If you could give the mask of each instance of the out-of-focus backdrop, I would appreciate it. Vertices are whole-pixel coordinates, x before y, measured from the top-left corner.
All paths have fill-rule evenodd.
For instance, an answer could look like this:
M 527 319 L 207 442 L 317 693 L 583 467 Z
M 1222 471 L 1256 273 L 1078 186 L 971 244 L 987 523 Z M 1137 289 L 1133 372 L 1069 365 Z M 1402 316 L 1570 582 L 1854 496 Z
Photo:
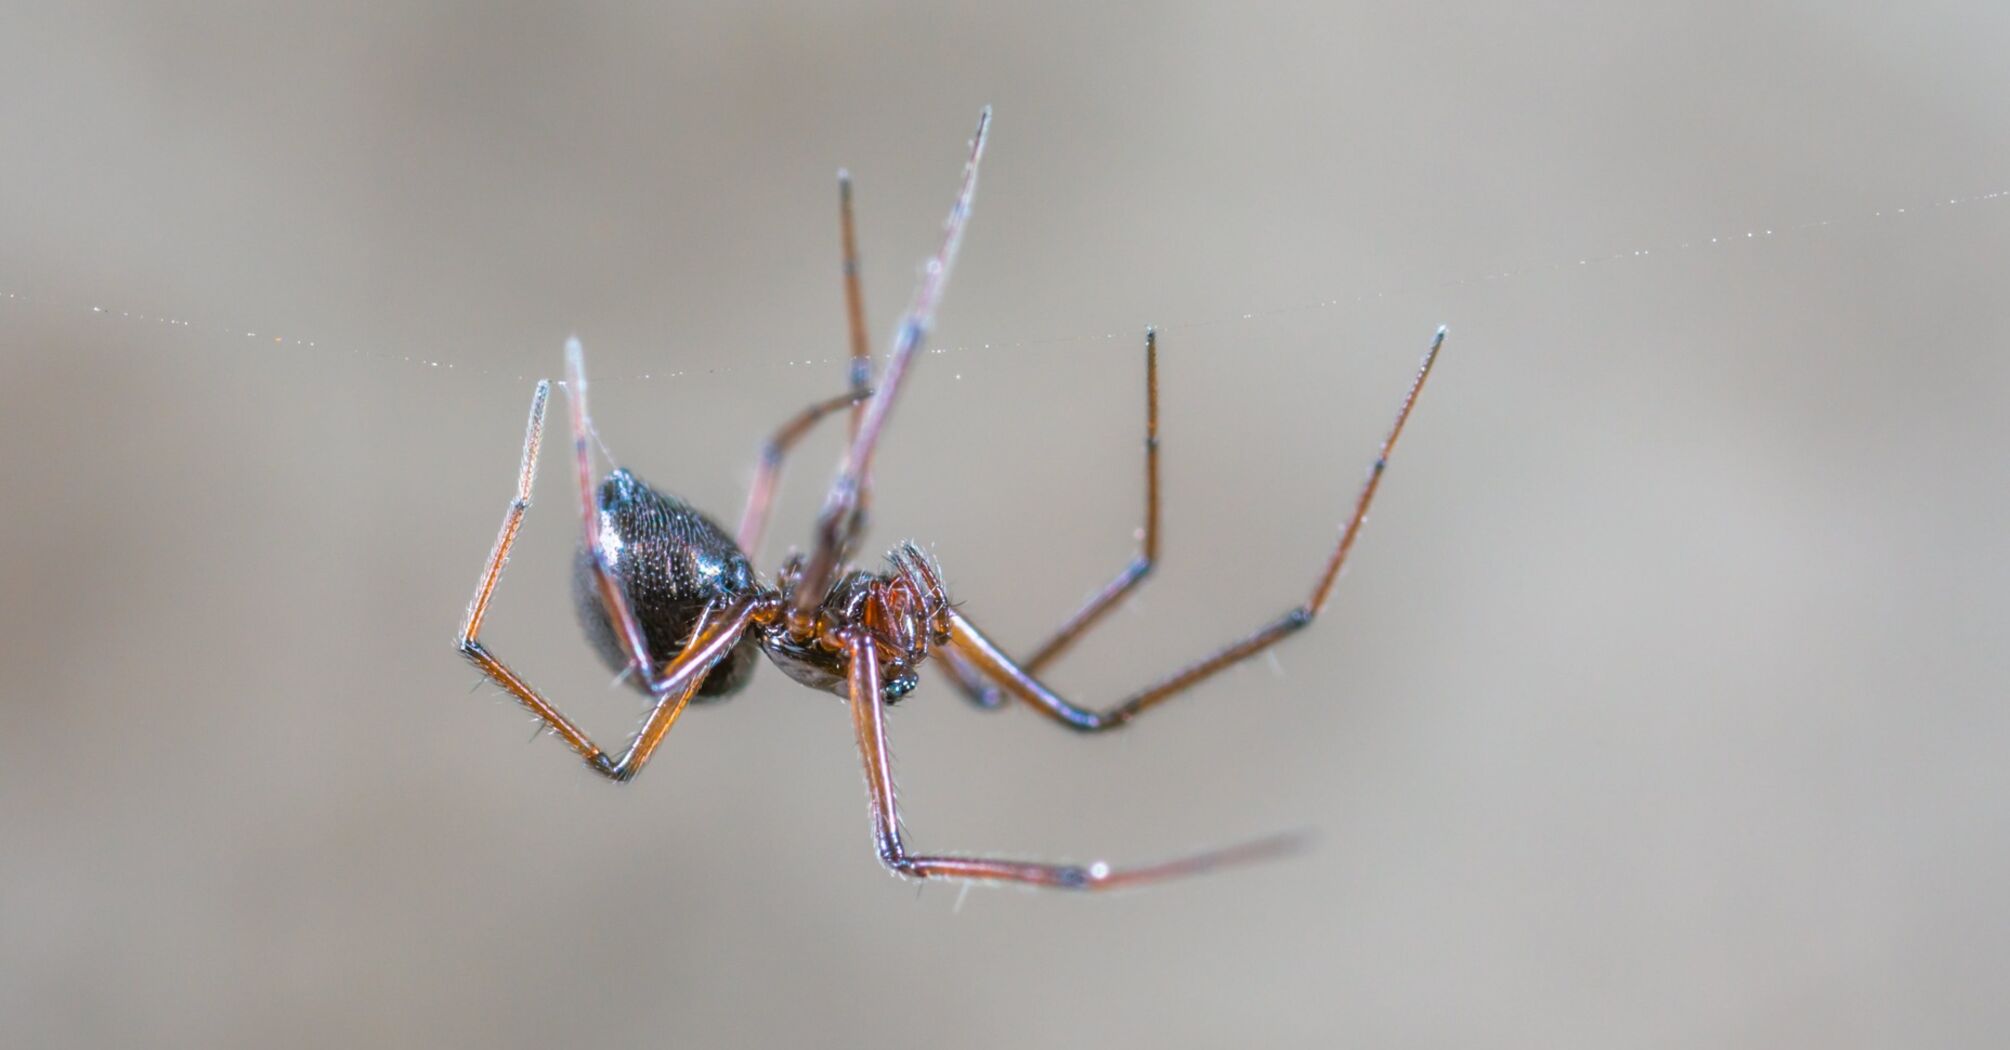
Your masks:
M 0 1041 L 10 1046 L 1586 1046 L 1973 1046 L 2007 1023 L 2006 821 L 2010 196 L 2010 13 L 1974 4 L 1219 6 L 657 5 L 631 10 L 374 3 L 307 15 L 250 6 L 41 5 L 7 15 L 0 65 Z M 965 610 L 1015 647 L 1034 641 L 1130 557 L 1140 510 L 1141 330 L 1163 334 L 1164 565 L 1135 601 L 1051 675 L 1071 695 L 1106 699 L 1278 613 L 1308 586 L 1432 329 L 1453 332 L 1328 617 L 1286 647 L 1107 738 L 1073 738 L 1023 710 L 975 712 L 934 679 L 892 719 L 911 840 L 924 848 L 1122 862 L 1298 827 L 1317 836 L 1304 857 L 1107 899 L 899 884 L 878 868 L 844 708 L 765 669 L 743 696 L 687 715 L 639 782 L 605 785 L 458 660 L 450 642 L 508 496 L 528 393 L 575 331 L 587 344 L 602 434 L 625 464 L 731 521 L 762 435 L 842 382 L 834 170 L 854 172 L 873 335 L 883 345 L 945 212 L 975 115 L 998 111 L 963 263 L 881 458 L 873 553 L 903 536 L 932 543 Z M 576 519 L 563 456 L 547 456 L 535 508 L 490 622 L 493 647 L 606 738 L 635 721 L 574 628 L 566 579 Z M 801 541 L 837 455 L 836 427 L 804 446 L 762 565 Z

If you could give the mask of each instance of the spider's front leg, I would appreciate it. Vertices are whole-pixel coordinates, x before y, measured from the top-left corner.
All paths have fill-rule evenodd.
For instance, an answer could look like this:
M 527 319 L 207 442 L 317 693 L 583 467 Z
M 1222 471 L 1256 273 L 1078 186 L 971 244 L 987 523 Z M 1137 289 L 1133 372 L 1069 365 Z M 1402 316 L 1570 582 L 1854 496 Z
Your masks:
M 1138 534 L 1139 552 L 1108 583 L 1093 595 L 1020 665 L 1029 674 L 1035 674 L 1065 652 L 1119 602 L 1137 588 L 1153 570 L 1158 560 L 1160 511 L 1157 356 L 1156 330 L 1148 327 L 1145 337 L 1145 374 L 1146 414 L 1144 471 L 1145 491 L 1144 522 Z M 972 662 L 954 649 L 942 650 L 943 665 L 959 690 L 980 708 L 995 709 L 1005 704 L 1005 693 Z
M 1265 650 L 1311 624 L 1326 605 L 1367 516 L 1394 447 L 1431 372 L 1447 333 L 1438 329 L 1372 465 L 1335 546 L 1316 579 L 1309 597 L 1263 626 L 1106 709 L 1091 709 L 1071 702 L 1050 690 L 1034 675 L 1040 663 L 1056 655 L 1140 580 L 1156 552 L 1157 504 L 1155 359 L 1148 336 L 1147 516 L 1141 558 L 1100 593 L 1029 660 L 1015 661 L 953 608 L 947 611 L 951 641 L 945 652 L 955 656 L 950 668 L 966 692 L 985 706 L 996 706 L 995 688 L 1018 697 L 1060 724 L 1085 733 L 1110 730 L 1206 679 Z
M 819 515 L 814 544 L 806 557 L 800 583 L 786 612 L 791 634 L 804 638 L 814 631 L 816 605 L 824 598 L 861 530 L 876 447 L 912 360 L 926 341 L 961 242 L 973 199 L 991 113 L 988 107 L 981 113 L 959 190 L 945 223 L 939 249 L 926 265 L 907 312 L 901 320 L 878 385 L 855 422 L 853 438 Z
M 1297 836 L 1277 836 L 1221 850 L 1197 854 L 1152 865 L 1118 869 L 1101 862 L 1073 865 L 990 858 L 910 854 L 902 833 L 885 724 L 885 705 L 878 649 L 866 631 L 855 631 L 848 641 L 850 707 L 864 764 L 873 820 L 875 845 L 880 860 L 895 874 L 920 879 L 946 879 L 1022 884 L 1069 890 L 1101 890 L 1125 888 L 1281 855 L 1301 844 Z
M 611 757 L 535 689 L 483 645 L 478 634 L 530 503 L 550 385 L 540 380 L 534 392 L 527 424 L 515 498 L 511 501 L 494 547 L 486 562 L 458 638 L 458 649 L 482 672 L 505 689 L 573 748 L 595 771 L 616 780 L 629 780 L 641 769 L 702 682 L 707 671 L 737 643 L 758 610 L 758 600 L 752 597 L 717 608 L 708 608 L 695 625 L 690 641 L 668 666 L 645 673 L 656 702 L 643 726 L 634 734 L 618 758 Z M 575 427 L 582 432 L 583 405 L 575 403 Z M 610 608 L 610 618 L 618 623 L 621 610 Z
M 587 403 L 587 385 L 583 363 L 583 349 L 577 337 L 569 339 L 566 348 L 566 386 L 575 450 L 576 479 L 580 497 L 583 534 L 582 545 L 601 602 L 607 611 L 613 632 L 626 655 L 629 667 L 639 675 L 651 693 L 662 696 L 661 681 L 648 651 L 646 636 L 623 591 L 610 570 L 601 543 L 601 518 L 594 490 L 591 447 L 597 436 L 591 423 Z

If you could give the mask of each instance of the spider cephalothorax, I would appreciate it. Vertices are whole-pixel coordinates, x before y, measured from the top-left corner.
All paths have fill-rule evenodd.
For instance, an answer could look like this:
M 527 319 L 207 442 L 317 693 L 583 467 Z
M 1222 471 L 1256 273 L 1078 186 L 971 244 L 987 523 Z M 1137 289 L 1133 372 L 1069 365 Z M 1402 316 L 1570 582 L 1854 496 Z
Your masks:
M 891 571 L 879 573 L 856 569 L 843 574 L 818 604 L 806 630 L 793 630 L 786 618 L 762 629 L 761 646 L 782 670 L 799 683 L 842 696 L 848 695 L 849 639 L 855 632 L 869 635 L 878 654 L 883 696 L 890 702 L 905 696 L 918 684 L 917 669 L 928 657 L 930 645 L 948 641 L 948 602 L 934 565 L 919 548 L 907 542 L 888 554 Z M 800 555 L 787 559 L 779 575 L 779 594 L 785 606 L 802 583 L 804 560 Z
M 1275 854 L 1293 843 L 1283 836 L 1147 867 L 1129 869 L 909 853 L 904 841 L 892 778 L 885 720 L 886 706 L 915 690 L 921 664 L 935 654 L 965 694 L 987 708 L 1014 698 L 1069 729 L 1084 732 L 1108 731 L 1306 627 L 1327 603 L 1382 478 L 1387 459 L 1443 343 L 1440 328 L 1309 597 L 1235 642 L 1104 709 L 1080 706 L 1052 691 L 1035 676 L 1145 579 L 1157 560 L 1159 524 L 1156 335 L 1146 331 L 1145 517 L 1138 556 L 1043 644 L 1015 660 L 950 604 L 933 561 L 912 542 L 897 546 L 880 572 L 846 565 L 863 528 L 872 456 L 907 370 L 926 339 L 967 218 L 989 118 L 985 110 L 939 247 L 900 326 L 875 390 L 860 303 L 847 177 L 839 175 L 847 298 L 852 336 L 852 391 L 812 406 L 785 423 L 765 446 L 736 536 L 698 511 L 616 467 L 595 485 L 583 355 L 576 339 L 568 345 L 566 382 L 583 525 L 574 588 L 585 633 L 602 658 L 654 701 L 646 720 L 617 757 L 604 751 L 478 640 L 487 608 L 529 505 L 550 385 L 540 381 L 533 396 L 516 491 L 458 637 L 459 650 L 605 776 L 625 782 L 641 770 L 689 702 L 729 694 L 744 685 L 763 651 L 797 682 L 847 698 L 872 804 L 876 851 L 889 870 L 908 877 L 982 880 L 1076 889 L 1117 888 Z M 786 450 L 822 417 L 851 406 L 851 441 L 822 509 L 811 549 L 786 561 L 771 588 L 753 570 Z

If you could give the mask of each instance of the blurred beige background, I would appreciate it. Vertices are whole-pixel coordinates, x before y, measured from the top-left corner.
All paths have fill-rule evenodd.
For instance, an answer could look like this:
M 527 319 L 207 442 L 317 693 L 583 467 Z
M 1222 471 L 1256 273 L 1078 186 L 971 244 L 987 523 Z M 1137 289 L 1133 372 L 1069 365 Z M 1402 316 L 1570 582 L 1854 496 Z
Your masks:
M 1425 5 L 606 8 L 376 3 L 318 15 L 258 6 L 15 5 L 0 49 L 0 1043 L 10 1046 L 1287 1046 L 1983 1046 L 2007 1024 L 2005 639 L 2010 197 L 2010 13 L 1989 5 Z M 767 428 L 843 381 L 832 171 L 855 171 L 874 336 L 888 332 L 948 202 L 969 125 L 985 102 L 998 118 L 962 267 L 882 458 L 875 550 L 907 535 L 933 543 L 966 610 L 1014 646 L 1033 640 L 1129 557 L 1139 509 L 1140 330 L 1163 328 L 1166 561 L 1139 599 L 1051 677 L 1082 698 L 1106 698 L 1275 613 L 1302 592 L 1434 325 L 1453 334 L 1328 619 L 1281 651 L 1108 739 L 1071 738 L 1024 711 L 976 713 L 933 679 L 893 720 L 911 836 L 923 848 L 1125 861 L 1301 826 L 1319 835 L 1308 857 L 1109 899 L 899 885 L 877 868 L 844 709 L 767 669 L 731 704 L 690 713 L 637 784 L 606 786 L 484 687 L 449 645 L 508 494 L 531 380 L 557 371 L 568 332 L 587 341 L 602 432 L 627 465 L 730 520 Z M 634 718 L 573 627 L 565 574 L 574 518 L 562 459 L 551 457 L 487 638 L 596 732 L 613 737 Z M 801 538 L 837 452 L 828 434 L 799 459 L 763 567 Z

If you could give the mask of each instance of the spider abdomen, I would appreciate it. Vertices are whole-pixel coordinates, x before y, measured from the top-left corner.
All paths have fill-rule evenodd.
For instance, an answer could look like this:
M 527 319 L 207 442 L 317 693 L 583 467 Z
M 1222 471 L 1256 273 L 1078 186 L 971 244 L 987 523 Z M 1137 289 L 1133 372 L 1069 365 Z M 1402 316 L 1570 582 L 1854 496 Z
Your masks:
M 758 592 L 760 588 L 750 562 L 731 537 L 705 515 L 678 498 L 657 491 L 623 468 L 609 472 L 598 489 L 600 527 L 598 541 L 606 566 L 639 624 L 652 662 L 661 667 L 683 650 L 702 611 L 709 605 Z M 582 548 L 575 558 L 574 595 L 580 622 L 589 642 L 611 669 L 620 672 L 629 662 L 594 581 L 589 553 Z M 723 697 L 745 685 L 757 660 L 758 646 L 751 635 L 716 665 L 696 692 L 699 698 Z M 630 682 L 646 693 L 646 686 L 637 675 Z

